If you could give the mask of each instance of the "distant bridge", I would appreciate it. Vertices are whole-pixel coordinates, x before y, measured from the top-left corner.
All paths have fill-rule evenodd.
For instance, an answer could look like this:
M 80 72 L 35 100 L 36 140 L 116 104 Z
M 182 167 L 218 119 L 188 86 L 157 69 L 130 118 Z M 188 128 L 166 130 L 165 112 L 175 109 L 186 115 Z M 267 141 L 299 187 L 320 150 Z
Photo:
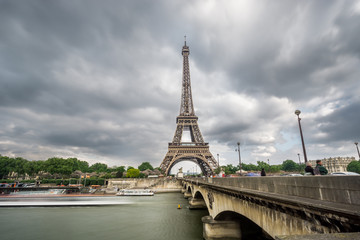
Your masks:
M 284 235 L 295 235 L 350 232 L 360 232 L 360 176 L 305 176 L 303 177 L 252 177 L 226 178 L 184 179 L 182 183 L 184 196 L 189 199 L 190 209 L 207 208 L 209 212 L 209 216 L 203 218 L 204 234 L 204 239 L 240 239 L 249 236 L 263 236 L 257 239 L 273 239 L 277 236 Z

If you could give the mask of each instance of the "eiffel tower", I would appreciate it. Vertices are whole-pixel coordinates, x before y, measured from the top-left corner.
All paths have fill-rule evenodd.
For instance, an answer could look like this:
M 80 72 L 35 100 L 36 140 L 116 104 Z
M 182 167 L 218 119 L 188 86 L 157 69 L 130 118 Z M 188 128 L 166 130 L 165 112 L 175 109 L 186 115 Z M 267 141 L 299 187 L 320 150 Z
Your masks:
M 176 164 L 182 161 L 191 161 L 199 165 L 204 175 L 207 176 L 212 175 L 214 170 L 218 167 L 218 164 L 209 150 L 209 145 L 204 141 L 197 122 L 198 118 L 195 114 L 192 97 L 191 88 L 189 62 L 188 56 L 190 52 L 185 40 L 182 50 L 183 60 L 183 68 L 182 89 L 180 113 L 176 119 L 177 127 L 172 142 L 168 144 L 168 151 L 163 161 L 160 166 L 161 170 L 167 175 L 169 174 L 172 167 Z M 188 138 L 184 137 L 184 133 L 187 133 Z

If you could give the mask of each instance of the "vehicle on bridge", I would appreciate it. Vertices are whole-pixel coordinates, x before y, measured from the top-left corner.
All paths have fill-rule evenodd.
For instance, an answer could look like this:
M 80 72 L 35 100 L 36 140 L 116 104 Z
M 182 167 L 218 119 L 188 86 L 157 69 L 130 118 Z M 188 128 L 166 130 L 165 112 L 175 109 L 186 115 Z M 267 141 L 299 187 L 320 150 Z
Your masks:
M 360 174 L 353 172 L 334 172 L 329 175 L 360 175 Z

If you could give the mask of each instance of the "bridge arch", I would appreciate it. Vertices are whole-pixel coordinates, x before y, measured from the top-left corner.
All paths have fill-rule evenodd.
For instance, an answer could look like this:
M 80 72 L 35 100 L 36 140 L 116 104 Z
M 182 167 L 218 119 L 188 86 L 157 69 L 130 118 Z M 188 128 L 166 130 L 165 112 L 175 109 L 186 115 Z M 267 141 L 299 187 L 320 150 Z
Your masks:
M 256 239 L 272 240 L 274 239 L 264 229 L 251 219 L 251 214 L 248 219 L 248 217 L 243 215 L 242 212 L 237 211 L 235 206 L 228 202 L 224 202 L 220 208 L 217 205 L 219 201 L 223 201 L 221 199 L 222 194 L 219 195 L 205 188 L 202 188 L 195 184 L 188 184 L 188 189 L 191 185 L 193 187 L 192 192 L 192 200 L 188 203 L 193 204 L 197 202 L 202 201 L 208 210 L 209 214 L 213 216 L 215 221 L 226 221 L 237 222 L 239 226 L 241 234 L 243 239 L 251 239 L 258 240 Z M 243 205 L 239 208 L 243 210 L 247 206 Z M 189 209 L 194 209 L 193 207 Z
M 187 156 L 181 155 L 176 157 L 169 163 L 169 164 L 165 171 L 165 175 L 169 175 L 169 172 L 170 174 L 172 168 L 178 163 L 182 162 L 183 161 L 188 161 L 192 162 L 196 164 L 200 167 L 201 171 L 205 176 L 209 176 L 213 174 L 213 170 L 208 161 L 205 157 L 199 156 Z
M 233 211 L 227 210 L 229 211 L 224 211 L 219 213 L 215 216 L 214 220 L 219 221 L 234 221 L 238 223 L 240 227 L 242 238 L 247 239 L 257 239 L 272 240 L 273 238 L 258 225 L 250 219 L 246 217 L 235 211 Z
M 188 186 L 187 187 L 187 192 L 192 194 L 192 186 L 190 185 Z
M 192 197 L 189 201 L 189 209 L 205 209 L 209 212 L 208 206 L 207 206 L 205 197 L 201 191 L 195 187 L 194 186 Z
M 205 199 L 203 195 L 200 191 L 196 191 L 193 198 L 196 199 L 200 199 L 205 201 Z

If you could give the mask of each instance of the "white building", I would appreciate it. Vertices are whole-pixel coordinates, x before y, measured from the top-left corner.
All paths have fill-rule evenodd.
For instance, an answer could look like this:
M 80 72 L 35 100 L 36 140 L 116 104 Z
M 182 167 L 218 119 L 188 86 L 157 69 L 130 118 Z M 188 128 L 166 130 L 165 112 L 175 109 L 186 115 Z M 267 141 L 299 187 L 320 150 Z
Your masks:
M 321 159 L 322 162 L 324 167 L 328 170 L 329 173 L 336 172 L 346 172 L 348 164 L 352 161 L 355 161 L 355 157 L 339 157 L 331 158 L 332 157 L 328 158 Z M 316 165 L 316 160 L 311 160 L 309 161 L 312 165 L 314 169 Z

